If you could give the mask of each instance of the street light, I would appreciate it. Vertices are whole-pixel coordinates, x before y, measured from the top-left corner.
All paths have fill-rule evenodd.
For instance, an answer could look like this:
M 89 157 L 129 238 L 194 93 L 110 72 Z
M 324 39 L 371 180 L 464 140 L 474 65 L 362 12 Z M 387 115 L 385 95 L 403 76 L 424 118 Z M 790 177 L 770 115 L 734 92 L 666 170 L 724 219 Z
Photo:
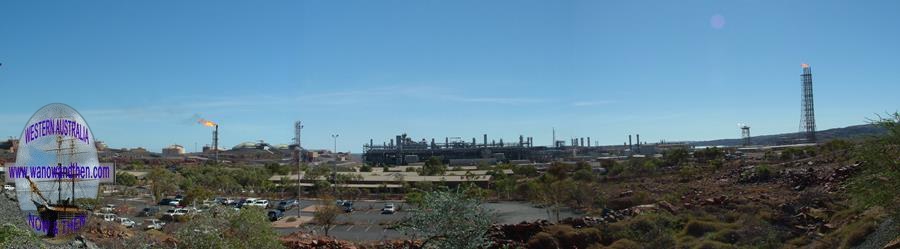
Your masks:
M 334 153 L 333 172 L 332 176 L 333 192 L 336 192 L 336 185 L 337 163 L 338 156 L 336 147 L 336 143 L 337 139 L 339 136 L 339 134 L 332 134 L 331 137 L 333 138 L 334 146 L 333 153 Z

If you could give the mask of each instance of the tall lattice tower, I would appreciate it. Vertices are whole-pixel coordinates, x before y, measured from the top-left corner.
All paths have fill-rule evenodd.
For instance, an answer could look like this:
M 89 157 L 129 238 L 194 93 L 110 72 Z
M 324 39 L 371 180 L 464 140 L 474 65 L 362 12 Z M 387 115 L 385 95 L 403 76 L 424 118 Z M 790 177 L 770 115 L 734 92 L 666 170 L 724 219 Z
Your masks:
M 751 142 L 750 139 L 751 135 L 750 134 L 750 126 L 745 124 L 738 124 L 738 125 L 741 130 L 742 138 L 743 142 L 742 140 L 744 146 L 749 146 Z
M 803 72 L 801 75 L 802 89 L 802 109 L 801 120 L 799 130 L 800 133 L 804 133 L 808 142 L 816 142 L 816 138 L 815 133 L 816 129 L 815 120 L 812 83 L 811 70 L 809 64 L 801 64 Z
M 294 144 L 297 145 L 298 149 L 301 148 L 301 130 L 302 130 L 304 126 L 303 126 L 301 121 L 296 121 L 294 124 L 294 130 L 295 136 L 293 139 Z

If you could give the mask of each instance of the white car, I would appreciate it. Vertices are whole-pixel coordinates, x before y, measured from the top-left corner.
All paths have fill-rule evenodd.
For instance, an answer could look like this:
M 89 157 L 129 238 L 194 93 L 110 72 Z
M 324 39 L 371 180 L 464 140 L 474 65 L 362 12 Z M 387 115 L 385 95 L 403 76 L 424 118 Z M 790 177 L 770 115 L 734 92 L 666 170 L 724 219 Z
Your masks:
M 104 221 L 113 222 L 118 218 L 115 214 L 109 213 L 105 213 L 107 214 L 102 214 L 102 217 Z
M 3 186 L 3 190 L 8 191 L 15 191 L 15 187 L 11 185 L 7 184 Z
M 253 198 L 249 198 L 244 202 L 243 206 L 245 207 L 249 206 L 250 207 L 257 207 L 266 208 L 270 205 L 268 200 Z
M 269 206 L 269 201 L 267 200 L 257 200 L 252 204 L 255 206 L 261 207 L 264 208 L 268 208 Z
M 120 224 L 128 228 L 130 228 L 134 227 L 136 223 L 128 218 L 124 217 L 119 217 L 118 220 Z
M 396 206 L 392 203 L 386 203 L 384 206 L 383 210 L 382 208 L 382 214 L 394 214 L 396 211 Z
M 147 231 L 148 230 L 154 229 L 158 230 L 162 229 L 162 228 L 166 223 L 163 222 L 157 219 L 147 219 L 149 220 L 145 220 L 150 224 L 146 226 Z

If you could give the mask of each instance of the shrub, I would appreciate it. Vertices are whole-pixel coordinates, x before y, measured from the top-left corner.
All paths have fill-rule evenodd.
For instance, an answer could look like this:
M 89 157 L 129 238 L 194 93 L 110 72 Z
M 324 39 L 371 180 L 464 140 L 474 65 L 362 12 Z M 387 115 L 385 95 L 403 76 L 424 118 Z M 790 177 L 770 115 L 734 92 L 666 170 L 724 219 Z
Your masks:
M 560 248 L 558 241 L 550 234 L 546 232 L 540 232 L 531 238 L 527 243 L 527 248 L 533 249 L 552 248 Z
M 756 172 L 759 181 L 766 181 L 770 179 L 774 175 L 772 171 L 769 166 L 765 165 L 761 165 L 755 168 Z

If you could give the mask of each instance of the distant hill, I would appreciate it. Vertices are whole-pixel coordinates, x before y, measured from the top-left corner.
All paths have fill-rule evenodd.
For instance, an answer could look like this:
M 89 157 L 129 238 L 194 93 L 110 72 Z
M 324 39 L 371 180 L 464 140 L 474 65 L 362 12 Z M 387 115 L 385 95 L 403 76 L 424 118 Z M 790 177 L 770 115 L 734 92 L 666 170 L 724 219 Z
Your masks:
M 871 124 L 858 125 L 819 131 L 815 134 L 820 142 L 836 139 L 844 139 L 851 140 L 886 134 L 886 129 Z M 803 138 L 802 134 L 798 133 L 787 133 L 782 134 L 755 136 L 750 137 L 752 145 L 773 145 L 788 144 L 795 140 Z M 738 138 L 734 139 L 724 139 L 704 141 L 688 142 L 690 144 L 697 146 L 712 146 L 716 145 L 727 146 L 736 146 L 742 144 L 742 139 Z

